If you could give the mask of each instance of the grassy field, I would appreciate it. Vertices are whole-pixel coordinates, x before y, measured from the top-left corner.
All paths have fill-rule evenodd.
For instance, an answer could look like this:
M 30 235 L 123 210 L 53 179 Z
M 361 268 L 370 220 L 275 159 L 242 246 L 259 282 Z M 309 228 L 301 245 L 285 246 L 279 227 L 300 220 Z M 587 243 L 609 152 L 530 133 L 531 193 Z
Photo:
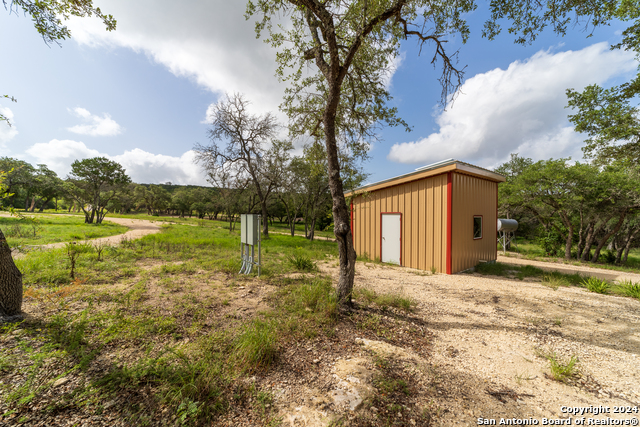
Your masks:
M 0 325 L 0 421 L 14 426 L 47 417 L 48 426 L 56 423 L 56 417 L 100 417 L 106 424 L 125 421 L 133 425 L 206 425 L 242 422 L 247 425 L 282 426 L 272 404 L 275 383 L 317 380 L 321 364 L 342 355 L 359 351 L 353 335 L 375 338 L 382 336 L 391 343 L 405 341 L 401 330 L 414 330 L 409 346 L 420 355 L 429 351 L 431 335 L 406 314 L 414 310 L 415 302 L 401 296 L 359 291 L 360 308 L 347 316 L 339 316 L 331 279 L 318 272 L 318 262 L 337 263 L 337 245 L 333 242 L 274 234 L 262 244 L 263 264 L 261 277 L 238 275 L 240 264 L 239 232 L 230 233 L 221 223 L 208 221 L 195 228 L 167 224 L 161 232 L 97 252 L 91 246 L 77 252 L 74 281 L 70 278 L 71 256 L 65 249 L 29 253 L 15 262 L 23 274 L 25 290 L 24 310 L 33 315 L 22 323 Z M 409 401 L 422 392 L 392 361 L 381 360 L 373 403 L 401 409 L 423 426 L 431 415 L 427 409 L 410 406 Z M 323 362 L 315 361 L 308 347 L 322 348 Z M 394 421 L 397 410 L 379 422 Z
M 605 262 L 604 254 L 601 254 L 599 262 L 595 263 L 578 261 L 574 259 L 570 260 L 566 260 L 562 257 L 547 257 L 541 247 L 534 242 L 525 240 L 518 240 L 517 246 L 512 244 L 511 251 L 507 251 L 507 256 L 511 256 L 520 255 L 528 259 L 555 262 L 561 262 L 573 265 L 580 265 L 599 268 L 622 271 L 626 271 L 640 273 L 640 249 L 636 248 L 630 250 L 627 263 L 623 265 L 617 265 Z M 502 256 L 502 251 L 500 250 L 497 252 Z
M 10 246 L 15 247 L 25 245 L 40 245 L 52 243 L 91 239 L 125 233 L 129 228 L 105 221 L 101 224 L 84 224 L 84 217 L 45 215 L 39 214 L 22 219 L 14 217 L 0 217 L 0 226 Z
M 119 214 L 109 213 L 106 217 L 127 218 L 140 219 L 154 221 L 198 225 L 202 223 L 215 223 L 222 227 L 229 228 L 229 222 L 220 220 L 210 220 L 206 216 L 203 220 L 194 216 L 190 217 L 169 216 L 163 215 L 158 216 L 148 215 L 145 211 L 132 214 Z M 269 230 L 279 233 L 283 233 L 290 234 L 289 225 L 285 222 L 273 221 L 269 226 Z M 332 231 L 315 230 L 315 236 L 319 236 L 334 239 L 335 237 Z M 297 223 L 295 229 L 296 235 L 304 236 L 304 223 Z M 66 214 L 66 212 L 59 211 L 47 210 L 46 213 L 55 214 Z M 71 213 L 71 214 L 80 216 L 85 214 L 81 213 Z M 236 230 L 239 226 L 239 218 L 236 227 Z

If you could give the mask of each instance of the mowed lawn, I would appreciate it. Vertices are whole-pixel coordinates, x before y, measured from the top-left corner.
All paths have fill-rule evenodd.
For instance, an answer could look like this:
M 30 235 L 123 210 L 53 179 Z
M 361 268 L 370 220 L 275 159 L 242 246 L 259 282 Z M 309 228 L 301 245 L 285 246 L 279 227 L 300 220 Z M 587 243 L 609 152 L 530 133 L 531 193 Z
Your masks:
M 29 215 L 24 218 L 10 217 L 0 217 L 0 227 L 11 247 L 26 245 L 42 245 L 51 243 L 90 239 L 126 233 L 128 229 L 126 226 L 117 225 L 106 220 L 101 224 L 84 224 L 84 216 L 37 215 Z

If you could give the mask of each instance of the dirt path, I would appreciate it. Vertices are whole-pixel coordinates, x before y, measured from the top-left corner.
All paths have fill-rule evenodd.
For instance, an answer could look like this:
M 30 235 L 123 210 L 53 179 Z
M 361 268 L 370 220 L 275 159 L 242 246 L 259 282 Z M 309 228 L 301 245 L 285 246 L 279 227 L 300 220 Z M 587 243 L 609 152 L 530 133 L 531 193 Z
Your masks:
M 128 227 L 130 230 L 123 234 L 116 235 L 93 239 L 77 241 L 77 243 L 88 243 L 102 245 L 114 246 L 125 240 L 131 240 L 139 238 L 149 234 L 152 234 L 160 232 L 161 228 L 159 224 L 149 220 L 145 220 L 124 218 L 106 218 L 106 220 L 114 223 Z M 44 245 L 32 246 L 32 248 L 45 249 L 50 249 L 64 247 L 67 242 L 58 242 Z
M 556 271 L 567 274 L 573 274 L 577 272 L 586 276 L 593 276 L 610 281 L 630 280 L 634 282 L 640 282 L 640 274 L 629 273 L 629 272 L 604 269 L 585 266 L 578 266 L 569 264 L 529 260 L 512 256 L 506 256 L 498 255 L 497 261 L 501 263 L 516 265 L 529 265 L 537 267 L 547 271 Z
M 494 419 L 498 426 L 501 418 L 536 419 L 542 426 L 544 417 L 564 421 L 571 416 L 575 425 L 576 416 L 565 412 L 564 406 L 573 407 L 606 406 L 611 412 L 597 416 L 587 413 L 577 417 L 622 419 L 639 418 L 637 413 L 626 414 L 614 413 L 614 406 L 638 407 L 640 403 L 640 300 L 592 293 L 580 288 L 562 287 L 556 290 L 543 286 L 540 281 L 527 280 L 523 281 L 475 274 L 431 275 L 412 269 L 368 263 L 358 263 L 356 270 L 356 287 L 366 287 L 381 293 L 396 292 L 413 298 L 419 303 L 415 315 L 425 321 L 430 331 L 435 333 L 433 354 L 425 363 L 424 377 L 438 386 L 434 402 L 440 412 L 436 426 L 480 425 L 479 419 Z M 580 378 L 564 383 L 551 379 L 549 360 L 542 355 L 554 355 L 561 363 L 577 356 Z M 321 265 L 322 270 L 338 279 L 335 263 Z M 546 268 L 558 268 L 553 265 L 539 265 Z

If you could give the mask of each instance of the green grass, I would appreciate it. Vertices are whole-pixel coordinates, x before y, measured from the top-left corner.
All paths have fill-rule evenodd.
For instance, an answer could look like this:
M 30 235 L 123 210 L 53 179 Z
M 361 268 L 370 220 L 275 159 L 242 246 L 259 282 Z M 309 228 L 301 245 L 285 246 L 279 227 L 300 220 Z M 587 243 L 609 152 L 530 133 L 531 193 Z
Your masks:
M 274 323 L 257 319 L 245 327 L 236 340 L 234 350 L 234 357 L 237 363 L 243 371 L 251 372 L 268 368 L 275 360 L 278 354 L 277 341 L 277 328 Z
M 542 355 L 549 361 L 549 366 L 553 379 L 560 382 L 566 382 L 577 377 L 579 373 L 577 365 L 578 363 L 578 358 L 572 355 L 568 361 L 561 361 L 554 352 Z
M 417 303 L 414 299 L 393 293 L 377 294 L 379 293 L 367 288 L 359 287 L 354 289 L 354 299 L 362 301 L 366 305 L 375 304 L 383 310 L 385 310 L 391 307 L 407 312 L 411 312 L 415 310 Z
M 153 387 L 148 397 L 150 404 L 127 403 L 127 420 L 134 425 L 146 425 L 158 417 L 157 408 L 166 407 L 180 425 L 208 425 L 231 407 L 256 401 L 255 408 L 265 425 L 275 425 L 277 418 L 267 406 L 268 393 L 251 387 L 243 379 L 252 372 L 265 371 L 277 360 L 282 347 L 292 340 L 312 338 L 320 333 L 330 334 L 338 318 L 336 297 L 330 278 L 318 275 L 300 281 L 281 277 L 298 269 L 287 260 L 294 257 L 314 264 L 337 254 L 337 243 L 276 234 L 262 242 L 263 279 L 280 287 L 270 299 L 271 310 L 246 319 L 226 318 L 214 327 L 204 327 L 203 320 L 223 307 L 228 310 L 237 285 L 251 283 L 253 279 L 237 274 L 240 266 L 239 232 L 230 233 L 222 224 L 208 222 L 201 226 L 166 225 L 160 233 L 106 248 L 99 257 L 95 251 L 81 252 L 75 261 L 75 281 L 70 278 L 71 262 L 65 249 L 29 252 L 14 261 L 22 272 L 26 298 L 31 298 L 54 314 L 35 324 L 23 325 L 30 342 L 37 338 L 43 345 L 33 346 L 25 342 L 26 363 L 14 364 L 15 355 L 0 347 L 0 378 L 17 369 L 26 380 L 19 385 L 3 385 L 3 396 L 9 396 L 11 408 L 20 408 L 42 395 L 56 378 L 41 375 L 49 365 L 63 366 L 65 375 L 83 375 L 96 358 L 117 349 L 132 349 L 137 356 L 123 361 L 113 360 L 97 375 L 85 378 L 85 385 L 54 403 L 52 408 L 108 401 L 115 395 L 136 397 L 148 384 Z M 189 291 L 190 281 L 199 282 L 210 280 L 215 277 L 227 277 L 218 299 L 205 299 Z M 151 288 L 181 293 L 180 299 L 174 299 L 170 311 L 148 304 L 149 300 L 158 296 Z M 80 314 L 71 309 L 79 304 L 87 306 Z M 151 267 L 141 268 L 139 263 L 149 263 Z M 10 333 L 8 325 L 0 333 Z M 191 341 L 184 345 L 185 336 Z
M 558 289 L 559 287 L 580 286 L 583 278 L 579 273 L 571 274 L 566 274 L 554 271 L 549 272 L 545 272 L 542 277 L 542 284 L 550 287 L 554 289 Z
M 79 240 L 92 239 L 125 233 L 128 229 L 127 227 L 111 223 L 106 220 L 101 224 L 84 224 L 84 217 L 41 215 L 33 215 L 37 222 L 32 222 L 29 218 L 21 219 L 14 217 L 0 217 L 0 226 L 11 247 L 26 245 L 40 245 L 52 243 Z

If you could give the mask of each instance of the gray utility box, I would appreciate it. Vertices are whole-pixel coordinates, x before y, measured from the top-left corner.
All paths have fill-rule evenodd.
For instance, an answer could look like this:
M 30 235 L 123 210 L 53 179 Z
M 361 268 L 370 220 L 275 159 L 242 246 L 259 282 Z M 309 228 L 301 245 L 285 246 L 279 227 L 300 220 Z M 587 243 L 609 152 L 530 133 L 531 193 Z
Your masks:
M 259 215 L 255 214 L 241 214 L 241 243 L 246 244 L 253 245 L 257 245 L 259 240 L 260 227 L 260 220 Z

